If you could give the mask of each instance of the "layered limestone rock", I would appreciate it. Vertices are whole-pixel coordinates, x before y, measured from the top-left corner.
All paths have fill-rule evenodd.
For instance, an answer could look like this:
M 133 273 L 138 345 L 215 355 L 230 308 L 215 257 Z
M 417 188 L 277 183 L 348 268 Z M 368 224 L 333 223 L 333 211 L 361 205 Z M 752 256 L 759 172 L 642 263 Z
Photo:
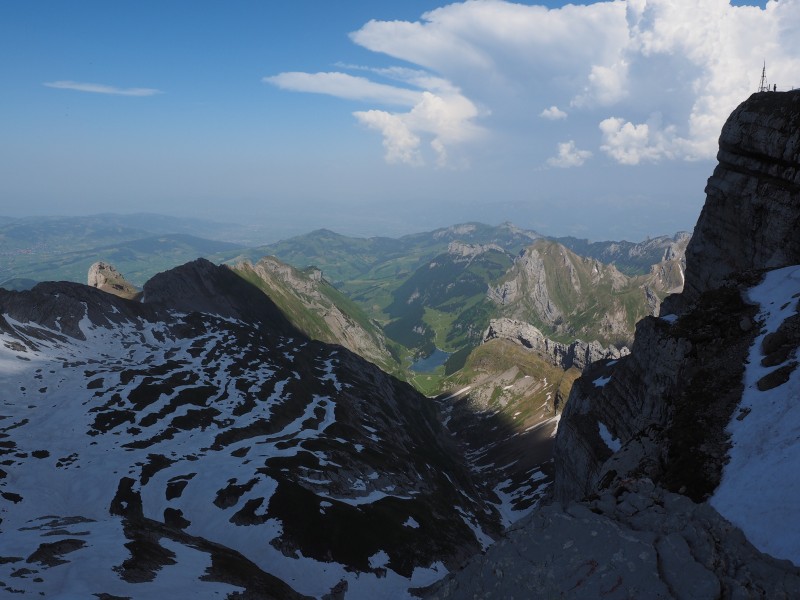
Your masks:
M 124 277 L 114 266 L 99 260 L 90 266 L 87 277 L 87 282 L 89 286 L 94 287 L 123 298 L 130 299 L 134 299 L 138 297 L 140 292 L 137 288 L 127 281 Z
M 475 257 L 492 250 L 502 253 L 506 251 L 497 244 L 467 244 L 456 241 L 449 243 L 447 251 L 448 253 L 457 257 L 469 260 Z
M 698 501 L 703 500 L 718 484 L 726 447 L 724 430 L 741 395 L 743 366 L 756 331 L 749 324 L 756 310 L 744 302 L 738 289 L 724 289 L 704 294 L 693 311 L 676 320 L 650 317 L 639 322 L 631 355 L 616 363 L 600 362 L 589 368 L 574 386 L 564 411 L 556 442 L 556 480 L 553 493 L 559 501 L 579 500 L 626 478 L 645 476 L 661 482 L 673 491 L 682 491 Z M 611 448 L 603 438 L 603 432 L 619 441 L 620 448 Z
M 756 309 L 742 301 L 742 292 L 759 280 L 758 271 L 800 262 L 800 100 L 799 92 L 756 94 L 733 111 L 720 136 L 719 163 L 707 186 L 707 200 L 687 250 L 686 286 L 682 294 L 668 298 L 662 313 L 681 312 L 681 317 L 647 318 L 638 324 L 632 355 L 613 367 L 598 365 L 576 383 L 564 412 L 556 444 L 556 498 L 562 501 L 577 500 L 623 478 L 643 473 L 675 491 L 682 490 L 697 501 L 704 499 L 717 487 L 726 450 L 725 427 L 741 396 L 744 362 L 757 330 L 750 325 Z M 612 453 L 601 439 L 600 425 L 620 440 L 623 450 L 610 461 Z
M 790 92 L 754 94 L 733 112 L 723 128 L 719 142 L 718 164 L 706 187 L 707 198 L 687 251 L 686 288 L 682 298 L 687 302 L 693 302 L 703 291 L 717 287 L 733 274 L 748 270 L 780 267 L 800 263 L 800 209 L 800 89 Z
M 559 243 L 539 239 L 518 256 L 505 278 L 487 289 L 487 298 L 498 306 L 498 314 L 511 319 L 533 323 L 549 336 L 565 340 L 570 338 L 595 339 L 605 345 L 629 345 L 633 337 L 635 321 L 649 314 L 658 314 L 660 303 L 665 294 L 680 291 L 683 283 L 682 250 L 686 238 L 681 237 L 664 249 L 661 262 L 653 266 L 650 274 L 629 277 L 620 272 L 614 265 L 605 264 L 594 258 L 581 257 Z
M 566 344 L 549 339 L 539 330 L 531 324 L 506 318 L 492 319 L 483 337 L 483 342 L 495 339 L 506 339 L 519 344 L 546 357 L 554 365 L 566 369 L 573 367 L 583 370 L 592 363 L 605 359 L 618 359 L 629 354 L 628 348 L 604 347 L 597 341 L 587 342 L 576 340 L 570 344 Z

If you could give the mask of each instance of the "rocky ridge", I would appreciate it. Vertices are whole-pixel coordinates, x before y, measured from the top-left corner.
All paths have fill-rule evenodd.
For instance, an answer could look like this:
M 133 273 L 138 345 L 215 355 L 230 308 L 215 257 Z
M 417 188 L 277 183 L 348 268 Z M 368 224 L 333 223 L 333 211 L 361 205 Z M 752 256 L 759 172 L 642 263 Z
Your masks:
M 538 239 L 515 259 L 513 266 L 502 280 L 488 288 L 487 298 L 496 305 L 499 315 L 512 319 L 531 323 L 549 336 L 565 340 L 579 338 L 596 340 L 605 345 L 628 345 L 632 340 L 635 322 L 649 314 L 657 314 L 661 300 L 666 294 L 681 290 L 682 285 L 683 257 L 680 244 L 672 244 L 662 257 L 662 262 L 652 266 L 650 274 L 633 277 L 626 276 L 612 265 L 605 264 L 594 258 L 581 257 L 557 242 Z
M 661 316 L 640 320 L 630 356 L 591 365 L 574 385 L 556 434 L 554 504 L 535 512 L 457 576 L 448 579 L 429 593 L 432 598 L 473 598 L 476 594 L 509 597 L 529 589 L 532 595 L 571 598 L 793 598 L 800 595 L 800 550 L 792 533 L 798 526 L 792 473 L 797 461 L 783 462 L 782 455 L 796 447 L 797 410 L 792 399 L 800 388 L 796 357 L 800 343 L 800 243 L 796 234 L 800 210 L 798 135 L 800 92 L 754 94 L 731 115 L 720 136 L 720 162 L 709 182 L 706 203 L 687 252 L 686 290 L 666 300 Z M 754 477 L 782 466 L 787 469 L 753 488 Z M 741 474 L 729 469 L 744 463 L 757 465 Z M 724 485 L 729 490 L 727 503 L 717 496 Z M 748 437 L 731 439 L 740 429 Z M 764 551 L 792 560 L 778 560 Z
M 508 339 L 545 356 L 556 366 L 566 369 L 574 367 L 582 371 L 592 363 L 605 359 L 618 359 L 629 354 L 628 348 L 604 347 L 597 341 L 587 342 L 577 340 L 569 344 L 554 341 L 546 337 L 536 328 L 532 324 L 505 318 L 492 320 L 483 337 L 483 343 L 493 339 Z
M 311 341 L 295 329 L 270 299 L 230 269 L 199 260 L 154 277 L 144 287 L 143 302 L 132 302 L 84 285 L 61 282 L 42 284 L 27 292 L 0 292 L 0 453 L 4 459 L 0 473 L 0 589 L 9 594 L 138 597 L 166 597 L 192 589 L 195 594 L 277 598 L 346 594 L 350 598 L 403 594 L 410 585 L 425 585 L 490 543 L 502 523 L 495 495 L 477 482 L 440 418 L 435 404 L 346 349 Z
M 398 367 L 387 347 L 385 338 L 377 326 L 371 323 L 367 316 L 324 280 L 320 269 L 310 268 L 302 272 L 273 257 L 265 257 L 254 263 L 243 261 L 233 267 L 234 271 L 261 288 L 306 335 L 324 342 L 343 346 L 390 372 Z
M 621 271 L 630 276 L 645 274 L 651 265 L 666 261 L 680 259 L 684 256 L 687 244 L 691 238 L 691 234 L 687 232 L 679 232 L 672 236 L 660 236 L 636 243 L 624 241 L 593 242 L 569 237 L 554 239 L 579 255 L 597 259 L 606 264 L 613 264 Z

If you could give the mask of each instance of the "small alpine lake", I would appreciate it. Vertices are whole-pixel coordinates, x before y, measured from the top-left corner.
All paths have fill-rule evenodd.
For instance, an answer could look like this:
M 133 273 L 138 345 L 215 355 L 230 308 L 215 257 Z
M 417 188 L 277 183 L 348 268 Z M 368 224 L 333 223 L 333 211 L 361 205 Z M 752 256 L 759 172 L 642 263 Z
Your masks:
M 411 370 L 412 370 L 418 373 L 425 373 L 433 371 L 440 366 L 444 365 L 451 354 L 437 348 L 432 353 L 426 357 L 416 360 L 411 366 Z

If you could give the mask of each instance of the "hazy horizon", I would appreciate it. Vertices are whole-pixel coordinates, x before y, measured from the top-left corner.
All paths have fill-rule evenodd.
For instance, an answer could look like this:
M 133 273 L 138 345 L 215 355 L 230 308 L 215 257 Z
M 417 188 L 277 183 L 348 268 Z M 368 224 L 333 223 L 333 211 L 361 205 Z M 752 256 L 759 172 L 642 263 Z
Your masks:
M 219 228 L 204 235 L 200 232 L 188 233 L 193 236 L 212 240 L 229 241 L 247 246 L 266 245 L 323 230 L 327 230 L 339 235 L 355 238 L 400 238 L 406 236 L 426 233 L 458 226 L 474 224 L 498 227 L 507 224 L 550 238 L 574 237 L 592 242 L 629 242 L 638 243 L 657 237 L 672 237 L 681 233 L 691 233 L 693 228 L 670 231 L 639 237 L 595 237 L 554 230 L 542 230 L 524 226 L 510 220 L 501 221 L 475 220 L 456 221 L 427 226 L 387 229 L 375 232 L 355 227 L 336 227 L 329 223 L 313 227 L 279 225 L 273 226 L 266 222 L 252 221 L 247 222 L 148 212 L 105 212 L 105 213 L 24 215 L 16 217 L 0 213 L 0 228 L 12 222 L 22 221 L 26 223 L 39 220 L 86 219 L 105 218 L 138 219 L 129 226 L 134 229 L 138 228 L 155 236 L 167 233 L 182 234 L 194 227 L 213 226 Z M 176 228 L 150 227 L 140 220 L 165 218 L 188 222 Z M 240 241 L 247 238 L 250 242 Z
M 397 236 L 470 221 L 498 224 L 507 221 L 548 235 L 631 240 L 692 230 L 703 203 L 705 182 L 714 169 L 718 130 L 732 109 L 756 90 L 764 61 L 770 83 L 787 90 L 800 83 L 800 0 L 757 2 L 634 0 L 573 5 L 562 2 L 513 3 L 500 0 L 323 3 L 197 2 L 190 6 L 168 2 L 48 4 L 11 0 L 0 5 L 0 47 L 8 57 L 3 98 L 4 143 L 0 145 L 0 179 L 3 183 L 0 213 L 13 217 L 148 212 L 262 226 L 289 236 L 323 227 L 351 236 Z

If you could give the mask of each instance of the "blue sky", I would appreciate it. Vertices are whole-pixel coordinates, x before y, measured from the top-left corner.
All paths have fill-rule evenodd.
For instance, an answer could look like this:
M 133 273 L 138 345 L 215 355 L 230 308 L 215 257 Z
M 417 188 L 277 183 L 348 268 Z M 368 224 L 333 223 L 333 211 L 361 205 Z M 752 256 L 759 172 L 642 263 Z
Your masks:
M 635 0 L 566 6 L 561 3 L 515 3 L 487 0 L 451 4 L 425 1 L 381 2 L 205 2 L 201 1 L 75 2 L 6 0 L 0 4 L 0 59 L 3 75 L 0 97 L 0 215 L 87 214 L 102 212 L 157 212 L 266 225 L 280 238 L 323 226 L 354 235 L 396 235 L 472 220 L 497 223 L 507 220 L 554 235 L 576 235 L 599 239 L 636 239 L 693 227 L 704 199 L 703 187 L 714 166 L 717 134 L 726 115 L 757 86 L 762 60 L 781 90 L 800 84 L 800 0 L 736 7 L 722 0 Z

